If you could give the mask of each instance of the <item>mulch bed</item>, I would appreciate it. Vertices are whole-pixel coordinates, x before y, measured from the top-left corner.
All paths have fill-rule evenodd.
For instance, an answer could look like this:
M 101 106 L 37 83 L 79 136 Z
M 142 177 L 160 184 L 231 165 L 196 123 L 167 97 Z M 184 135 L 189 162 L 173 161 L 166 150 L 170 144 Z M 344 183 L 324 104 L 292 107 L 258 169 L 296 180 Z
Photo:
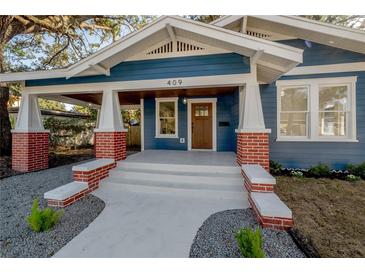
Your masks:
M 319 178 L 321 179 L 307 178 L 299 178 L 284 176 L 278 176 L 275 191 L 282 200 L 292 209 L 294 218 L 294 227 L 291 233 L 308 255 L 312 257 L 365 257 L 365 181 L 351 182 L 335 179 Z

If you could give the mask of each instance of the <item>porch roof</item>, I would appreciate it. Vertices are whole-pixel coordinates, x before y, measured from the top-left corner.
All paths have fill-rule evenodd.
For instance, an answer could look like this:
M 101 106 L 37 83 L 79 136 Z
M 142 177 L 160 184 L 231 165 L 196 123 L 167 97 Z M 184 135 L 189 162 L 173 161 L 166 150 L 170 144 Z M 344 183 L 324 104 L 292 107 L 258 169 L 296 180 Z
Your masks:
M 125 61 L 136 55 L 142 51 L 166 39 L 174 39 L 180 37 L 201 43 L 221 50 L 225 52 L 233 52 L 253 58 L 257 64 L 257 72 L 258 80 L 264 82 L 271 82 L 287 72 L 297 65 L 302 62 L 302 50 L 271 41 L 255 37 L 209 24 L 198 22 L 188 19 L 176 16 L 162 16 L 140 30 L 128 35 L 99 51 L 67 68 L 47 71 L 42 71 L 11 73 L 0 74 L 0 82 L 20 81 L 36 79 L 63 78 L 70 78 L 75 76 L 106 75 L 110 75 L 110 69 L 117 64 Z

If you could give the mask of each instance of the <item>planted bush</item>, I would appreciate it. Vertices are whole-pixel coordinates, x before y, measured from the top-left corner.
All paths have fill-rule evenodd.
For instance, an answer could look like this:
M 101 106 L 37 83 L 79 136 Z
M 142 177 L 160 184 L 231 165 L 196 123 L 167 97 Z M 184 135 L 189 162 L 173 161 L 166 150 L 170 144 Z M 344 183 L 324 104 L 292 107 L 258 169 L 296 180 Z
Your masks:
M 279 163 L 275 161 L 271 160 L 270 161 L 270 173 L 273 175 L 281 175 L 283 170 L 283 166 Z
M 352 174 L 348 174 L 346 177 L 346 180 L 351 182 L 355 182 L 360 180 L 361 178 L 358 176 Z
M 259 228 L 258 227 L 255 231 L 250 228 L 242 228 L 236 233 L 235 237 L 237 241 L 240 251 L 241 255 L 245 258 L 264 258 L 265 254 L 263 250 L 263 242 L 261 232 Z
M 331 173 L 330 174 L 330 169 L 326 164 L 320 163 L 316 166 L 311 167 L 308 171 L 308 175 L 312 177 L 318 178 L 323 177 L 329 177 Z
M 295 177 L 300 178 L 304 177 L 303 172 L 295 170 L 293 170 L 290 172 L 291 176 Z
M 358 165 L 352 164 L 347 165 L 347 168 L 350 174 L 360 177 L 363 179 L 365 179 L 365 162 L 362 163 Z
M 33 200 L 33 205 L 31 210 L 31 214 L 27 217 L 29 227 L 34 231 L 37 232 L 41 232 L 46 231 L 52 228 L 59 221 L 63 214 L 63 211 L 56 211 L 50 208 L 40 209 L 39 208 L 39 203 L 38 199 Z

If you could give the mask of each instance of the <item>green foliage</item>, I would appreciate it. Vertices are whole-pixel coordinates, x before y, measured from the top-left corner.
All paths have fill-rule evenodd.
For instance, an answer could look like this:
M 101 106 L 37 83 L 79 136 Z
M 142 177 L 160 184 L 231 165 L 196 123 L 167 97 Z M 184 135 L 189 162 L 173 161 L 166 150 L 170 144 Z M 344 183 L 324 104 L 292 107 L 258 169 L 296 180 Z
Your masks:
M 362 179 L 358 176 L 356 176 L 352 174 L 348 174 L 346 177 L 346 180 L 351 182 L 355 182 L 360 180 Z
M 347 170 L 348 168 L 349 173 L 362 178 L 363 179 L 365 179 L 365 162 L 362 162 L 362 163 L 358 165 L 352 164 L 347 165 Z
M 89 107 L 83 106 L 74 105 L 72 108 L 72 111 L 75 112 L 76 112 L 89 115 L 90 117 L 89 121 L 96 121 L 97 119 L 97 110 Z
M 42 210 L 40 209 L 39 208 L 39 203 L 38 199 L 33 200 L 33 205 L 31 210 L 31 214 L 27 217 L 29 227 L 34 231 L 36 232 L 40 232 L 47 231 L 53 227 L 59 221 L 63 214 L 63 211 L 56 211 L 50 208 L 46 208 Z
M 50 146 L 54 148 L 58 146 L 66 146 L 75 148 L 79 146 L 86 146 L 91 143 L 91 139 L 93 135 L 93 130 L 95 126 L 95 121 L 91 122 L 83 119 L 78 119 L 74 118 L 70 119 L 59 119 L 52 117 L 44 119 L 44 128 L 50 130 Z
M 278 162 L 271 160 L 270 161 L 270 173 L 273 175 L 280 175 L 283 169 L 283 166 Z
M 40 109 L 55 110 L 66 111 L 65 104 L 57 101 L 49 100 L 40 98 L 39 101 L 39 105 Z
M 305 177 L 304 176 L 303 172 L 294 170 L 293 170 L 290 172 L 291 176 L 299 178 Z
M 316 166 L 311 167 L 308 171 L 308 175 L 312 177 L 318 178 L 323 177 L 329 177 L 330 175 L 330 169 L 326 164 L 320 163 Z
M 265 256 L 263 249 L 263 242 L 261 232 L 259 228 L 258 228 L 254 231 L 250 228 L 242 228 L 236 233 L 235 237 L 237 241 L 240 251 L 241 255 L 245 258 L 264 258 Z

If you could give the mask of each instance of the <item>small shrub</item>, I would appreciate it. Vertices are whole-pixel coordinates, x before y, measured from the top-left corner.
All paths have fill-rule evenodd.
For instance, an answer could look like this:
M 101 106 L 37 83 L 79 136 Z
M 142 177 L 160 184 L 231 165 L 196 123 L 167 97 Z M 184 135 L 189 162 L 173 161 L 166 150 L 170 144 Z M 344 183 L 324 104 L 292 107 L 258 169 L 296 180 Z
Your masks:
M 273 175 L 281 175 L 283 168 L 283 166 L 279 163 L 275 161 L 270 160 L 270 173 Z
M 235 237 L 237 241 L 240 251 L 241 255 L 245 258 L 264 258 L 265 256 L 262 246 L 263 246 L 263 242 L 261 232 L 259 228 L 257 228 L 256 231 L 251 230 L 253 229 L 247 228 L 242 228 L 236 233 Z
M 312 167 L 308 170 L 308 175 L 312 177 L 318 178 L 323 177 L 329 177 L 330 175 L 330 169 L 326 164 L 320 163 L 316 166 Z
M 293 170 L 290 172 L 291 176 L 295 177 L 300 178 L 304 177 L 303 172 L 299 171 Z
M 358 176 L 352 174 L 348 174 L 346 177 L 346 180 L 352 182 L 359 181 L 361 178 Z
M 33 230 L 33 231 L 38 232 L 46 231 L 50 229 L 59 221 L 63 214 L 63 211 L 56 211 L 50 208 L 47 208 L 43 210 L 39 209 L 39 203 L 38 199 L 33 200 L 33 205 L 31 210 L 31 214 L 27 217 L 29 227 Z
M 349 164 L 347 167 L 349 173 L 362 178 L 363 179 L 365 179 L 365 162 L 362 163 L 358 165 L 353 164 Z

